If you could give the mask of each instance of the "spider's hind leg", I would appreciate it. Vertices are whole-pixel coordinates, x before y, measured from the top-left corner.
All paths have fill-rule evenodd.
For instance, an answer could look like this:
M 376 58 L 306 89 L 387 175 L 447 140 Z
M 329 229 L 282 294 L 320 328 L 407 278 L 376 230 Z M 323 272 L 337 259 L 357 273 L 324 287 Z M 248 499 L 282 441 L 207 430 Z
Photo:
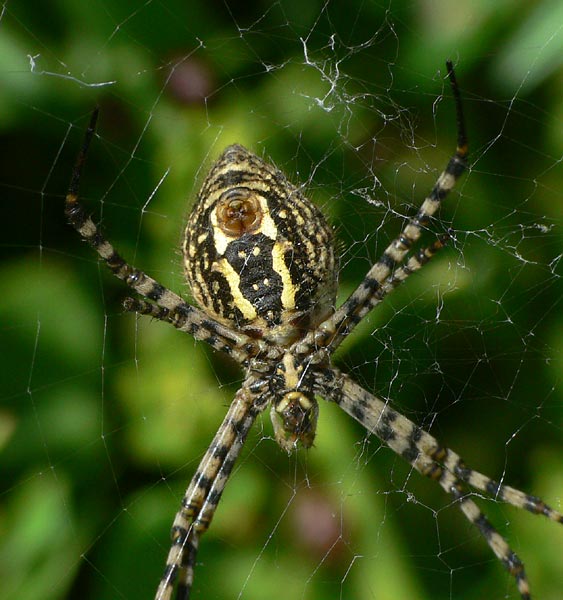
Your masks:
M 372 308 L 378 304 L 390 293 L 401 284 L 413 273 L 419 270 L 429 262 L 445 245 L 449 239 L 450 235 L 443 235 L 438 238 L 430 245 L 421 249 L 417 252 L 411 255 L 406 264 L 402 265 L 395 269 L 376 292 L 370 306 L 359 312 L 358 317 L 361 318 Z
M 136 292 L 153 301 L 160 306 L 171 310 L 184 302 L 182 298 L 161 285 L 142 271 L 128 264 L 117 252 L 113 246 L 105 237 L 86 211 L 79 200 L 79 186 L 89 147 L 94 135 L 98 116 L 98 108 L 92 114 L 82 147 L 76 160 L 65 201 L 65 214 L 69 222 L 84 240 L 90 244 L 104 261 L 115 276 L 123 281 Z
M 146 300 L 130 297 L 126 297 L 123 302 L 123 306 L 126 311 L 149 316 L 157 320 L 169 323 L 182 332 L 190 334 L 197 339 L 207 342 L 211 347 L 226 354 L 245 367 L 248 363 L 249 359 L 257 354 L 260 349 L 260 344 L 243 333 L 234 331 L 227 327 L 202 314 L 196 309 L 185 302 L 171 310 L 165 307 L 161 307 Z
M 120 255 L 106 238 L 79 201 L 79 186 L 89 147 L 94 136 L 98 113 L 97 108 L 92 114 L 82 147 L 76 160 L 65 201 L 65 213 L 69 222 L 84 240 L 90 244 L 104 261 L 113 274 L 146 300 L 137 300 L 129 299 L 125 309 L 153 316 L 171 323 L 184 331 L 188 332 L 196 338 L 207 342 L 213 347 L 229 354 L 240 363 L 244 363 L 249 357 L 257 352 L 256 343 L 242 332 L 236 332 L 208 317 L 200 310 L 186 303 L 182 297 L 168 289 L 139 269 L 131 265 Z
M 406 257 L 421 236 L 430 219 L 438 210 L 442 202 L 452 189 L 467 167 L 468 148 L 461 99 L 452 63 L 448 61 L 447 68 L 456 107 L 457 121 L 457 143 L 455 152 L 429 194 L 423 202 L 416 215 L 410 219 L 399 235 L 390 243 L 381 256 L 368 272 L 358 287 L 336 312 L 319 327 L 320 328 L 304 341 L 315 346 L 323 346 L 333 351 L 371 309 L 380 302 L 382 297 L 397 285 L 386 285 L 393 272 L 401 272 L 404 280 L 408 274 L 409 269 L 401 266 Z M 429 250 L 433 254 L 439 249 L 431 246 Z M 422 261 L 418 269 L 427 261 Z

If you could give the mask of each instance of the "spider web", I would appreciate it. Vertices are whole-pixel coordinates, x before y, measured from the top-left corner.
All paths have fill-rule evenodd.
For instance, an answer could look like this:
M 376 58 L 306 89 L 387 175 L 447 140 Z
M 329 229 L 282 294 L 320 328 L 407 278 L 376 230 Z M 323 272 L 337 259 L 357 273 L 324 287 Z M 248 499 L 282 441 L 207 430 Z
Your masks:
M 341 259 L 340 302 L 351 291 L 430 188 L 455 146 L 455 114 L 442 64 L 453 58 L 462 90 L 471 146 L 471 167 L 432 225 L 433 232 L 451 231 L 449 247 L 374 312 L 342 346 L 335 363 L 459 453 L 477 470 L 539 496 L 561 511 L 563 487 L 562 308 L 561 302 L 563 107 L 561 92 L 563 31 L 560 2 L 545 0 L 526 7 L 509 2 L 463 6 L 449 2 L 405 3 L 273 2 L 235 8 L 235 3 L 123 2 L 50 3 L 47 17 L 38 3 L 3 2 L 0 18 L 2 257 L 0 432 L 2 491 L 0 498 L 0 597 L 22 600 L 72 598 L 152 598 L 168 552 L 170 526 L 184 490 L 240 382 L 239 369 L 164 324 L 122 313 L 121 300 L 128 294 L 63 221 L 63 195 L 90 110 L 99 103 L 101 120 L 83 180 L 83 200 L 124 257 L 173 289 L 186 294 L 178 248 L 186 213 L 209 164 L 228 143 L 239 142 L 274 161 L 326 211 L 336 228 Z M 477 599 L 518 598 L 515 586 L 479 535 L 437 485 L 422 477 L 334 406 L 323 402 L 315 448 L 288 456 L 276 446 L 267 418 L 255 426 L 200 549 L 193 598 Z M 562 528 L 493 500 L 475 499 L 525 562 L 535 598 L 559 599 L 563 588 Z

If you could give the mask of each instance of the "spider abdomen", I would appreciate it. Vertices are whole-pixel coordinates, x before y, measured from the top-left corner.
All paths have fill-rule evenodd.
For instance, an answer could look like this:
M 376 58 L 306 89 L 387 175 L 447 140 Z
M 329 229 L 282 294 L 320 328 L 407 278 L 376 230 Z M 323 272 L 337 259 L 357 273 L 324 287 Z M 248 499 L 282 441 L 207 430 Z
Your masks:
M 183 246 L 186 276 L 196 300 L 209 315 L 222 322 L 257 336 L 262 336 L 281 344 L 290 343 L 328 315 L 334 304 L 336 281 L 332 231 L 319 209 L 311 203 L 276 169 L 240 145 L 228 146 L 213 166 L 203 185 L 188 221 Z

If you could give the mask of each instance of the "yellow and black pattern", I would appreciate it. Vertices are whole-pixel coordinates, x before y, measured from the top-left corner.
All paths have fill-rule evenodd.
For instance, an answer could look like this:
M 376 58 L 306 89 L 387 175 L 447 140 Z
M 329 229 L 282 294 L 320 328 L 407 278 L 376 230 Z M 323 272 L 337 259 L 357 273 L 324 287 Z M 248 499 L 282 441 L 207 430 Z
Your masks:
M 189 485 L 172 527 L 172 543 L 156 600 L 189 600 L 200 539 L 208 528 L 247 435 L 257 416 L 270 406 L 275 439 L 288 453 L 298 446 L 312 447 L 319 409 L 316 395 L 334 402 L 421 473 L 436 482 L 456 501 L 465 517 L 476 526 L 496 556 L 514 578 L 522 600 L 531 600 L 530 588 L 522 562 L 480 510 L 468 491 L 472 489 L 562 524 L 563 516 L 538 498 L 498 482 L 468 467 L 456 453 L 442 445 L 432 436 L 331 365 L 331 354 L 362 318 L 413 273 L 421 269 L 448 242 L 445 234 L 427 246 L 415 248 L 426 226 L 467 166 L 467 144 L 460 99 L 452 65 L 448 63 L 448 74 L 456 104 L 458 137 L 456 151 L 416 215 L 410 220 L 342 306 L 334 310 L 337 277 L 331 229 L 320 212 L 278 170 L 238 144 L 228 147 L 209 171 L 188 222 L 183 245 L 186 276 L 200 308 L 196 308 L 123 259 L 96 226 L 79 201 L 79 182 L 98 113 L 94 111 L 66 196 L 66 215 L 73 228 L 95 249 L 114 275 L 125 282 L 139 297 L 124 299 L 124 309 L 164 321 L 221 351 L 239 363 L 245 372 L 245 379 Z
M 268 401 L 266 385 L 251 376 L 239 390 L 211 444 L 200 464 L 185 494 L 180 511 L 176 515 L 172 528 L 172 539 L 173 543 L 167 558 L 167 565 L 156 596 L 160 600 L 169 600 L 177 583 L 177 598 L 188 598 L 193 579 L 193 570 L 200 536 L 208 529 L 226 483 L 248 433 L 258 414 L 263 411 Z
M 421 236 L 424 229 L 461 176 L 467 168 L 467 160 L 468 146 L 461 100 L 452 65 L 448 63 L 448 76 L 450 80 L 456 104 L 458 130 L 456 150 L 415 216 L 411 218 L 398 236 L 391 242 L 377 262 L 370 269 L 356 290 L 335 313 L 331 318 L 327 319 L 317 331 L 313 332 L 302 341 L 301 350 L 307 352 L 308 346 L 324 346 L 334 351 L 342 341 L 391 288 L 402 282 L 410 273 L 425 264 L 442 246 L 446 238 L 442 237 L 438 243 L 422 251 L 410 260 L 408 266 L 399 268 L 399 272 L 393 276 L 394 269 L 400 265 Z M 390 287 L 388 281 L 393 281 Z
M 239 145 L 228 147 L 213 166 L 203 185 L 187 224 L 183 249 L 186 275 L 194 297 L 203 308 L 217 320 L 257 336 L 263 336 L 280 344 L 286 344 L 325 318 L 334 303 L 336 291 L 336 272 L 331 229 L 320 211 L 291 184 L 280 171 Z
M 86 242 L 94 248 L 114 275 L 123 281 L 138 294 L 150 300 L 153 304 L 133 299 L 126 299 L 125 309 L 152 315 L 160 319 L 180 322 L 182 330 L 188 332 L 197 339 L 208 343 L 214 348 L 233 355 L 235 359 L 240 361 L 258 352 L 256 342 L 241 332 L 227 327 L 210 319 L 200 310 L 186 303 L 183 298 L 166 288 L 140 270 L 126 262 L 103 235 L 79 201 L 79 184 L 87 152 L 93 136 L 98 116 L 98 108 L 92 114 L 83 146 L 77 159 L 65 201 L 65 214 L 69 222 Z
M 325 380 L 317 379 L 316 393 L 335 402 L 346 412 L 408 462 L 423 475 L 437 481 L 445 491 L 454 497 L 463 513 L 480 531 L 495 554 L 515 579 L 522 598 L 527 600 L 531 599 L 529 586 L 522 562 L 477 506 L 465 486 L 479 490 L 492 497 L 533 513 L 544 515 L 549 519 L 563 524 L 563 515 L 544 503 L 541 499 L 500 483 L 468 467 L 457 453 L 440 445 L 436 438 L 390 407 L 383 401 L 365 390 L 346 375 L 333 368 L 330 372 L 325 371 Z

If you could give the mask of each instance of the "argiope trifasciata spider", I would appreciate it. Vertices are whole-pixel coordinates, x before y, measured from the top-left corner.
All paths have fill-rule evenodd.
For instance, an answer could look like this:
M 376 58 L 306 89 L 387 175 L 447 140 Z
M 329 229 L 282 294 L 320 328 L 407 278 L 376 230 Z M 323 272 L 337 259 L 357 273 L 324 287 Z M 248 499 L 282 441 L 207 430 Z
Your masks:
M 418 250 L 413 249 L 426 225 L 467 167 L 467 145 L 461 102 L 452 64 L 446 63 L 457 111 L 457 149 L 426 200 L 346 301 L 335 310 L 337 273 L 332 231 L 322 215 L 280 171 L 239 145 L 228 146 L 210 170 L 187 224 L 183 246 L 186 275 L 199 310 L 121 258 L 81 206 L 78 199 L 79 182 L 87 151 L 95 130 L 97 111 L 93 114 L 66 196 L 66 216 L 81 236 L 93 246 L 112 272 L 142 298 L 126 298 L 125 309 L 167 322 L 235 359 L 245 371 L 245 378 L 187 490 L 172 527 L 172 545 L 156 596 L 157 600 L 170 599 L 176 586 L 177 598 L 186 600 L 190 594 L 200 536 L 207 530 L 236 459 L 257 416 L 270 405 L 275 439 L 288 453 L 300 444 L 308 449 L 314 440 L 318 410 L 317 395 L 337 404 L 425 476 L 436 481 L 452 496 L 468 520 L 475 524 L 499 560 L 514 577 L 522 599 L 530 599 L 529 585 L 521 561 L 476 505 L 467 489 L 472 488 L 563 524 L 563 516 L 538 498 L 501 484 L 466 466 L 459 456 L 331 364 L 332 353 L 371 309 L 412 273 L 425 265 L 445 244 L 444 237 Z

